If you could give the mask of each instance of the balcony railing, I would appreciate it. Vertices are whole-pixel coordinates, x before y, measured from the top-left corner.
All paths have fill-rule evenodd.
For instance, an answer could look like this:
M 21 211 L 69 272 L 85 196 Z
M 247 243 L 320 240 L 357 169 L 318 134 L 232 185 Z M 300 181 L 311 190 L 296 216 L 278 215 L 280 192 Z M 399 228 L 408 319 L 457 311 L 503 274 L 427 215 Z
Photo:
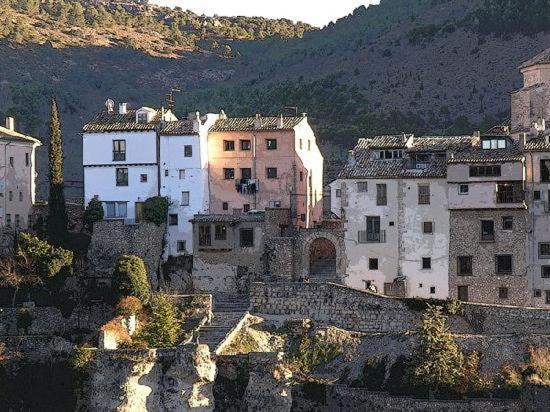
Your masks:
M 378 232 L 360 231 L 358 231 L 358 242 L 361 243 L 386 243 L 386 230 L 382 230 Z
M 113 161 L 125 161 L 126 159 L 126 152 L 120 152 L 114 151 L 113 154 Z
M 497 188 L 496 199 L 497 203 L 501 204 L 512 203 L 522 203 L 525 199 L 525 192 L 521 185 L 511 184 L 504 185 L 498 185 Z
M 259 183 L 258 179 L 236 179 L 235 182 L 235 187 L 237 191 L 238 192 L 242 194 L 248 195 L 255 194 L 259 189 Z

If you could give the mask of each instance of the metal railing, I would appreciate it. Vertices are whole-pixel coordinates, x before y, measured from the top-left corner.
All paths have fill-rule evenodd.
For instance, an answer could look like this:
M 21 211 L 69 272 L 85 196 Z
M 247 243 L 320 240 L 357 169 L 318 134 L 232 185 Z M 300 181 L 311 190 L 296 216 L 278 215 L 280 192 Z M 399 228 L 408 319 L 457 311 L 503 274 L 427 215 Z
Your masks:
M 386 243 L 386 230 L 382 230 L 378 232 L 360 231 L 358 231 L 358 242 L 362 244 L 367 243 Z

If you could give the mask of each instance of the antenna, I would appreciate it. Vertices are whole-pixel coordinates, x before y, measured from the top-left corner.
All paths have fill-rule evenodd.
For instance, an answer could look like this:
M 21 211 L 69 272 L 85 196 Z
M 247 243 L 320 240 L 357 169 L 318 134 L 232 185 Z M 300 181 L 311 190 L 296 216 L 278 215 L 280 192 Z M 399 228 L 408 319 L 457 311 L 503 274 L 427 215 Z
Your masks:
M 295 113 L 296 118 L 298 115 L 298 107 L 296 106 L 287 106 L 289 107 L 284 107 L 284 110 L 288 110 L 286 111 L 293 110 Z
M 166 96 L 167 97 L 166 102 L 167 100 L 167 106 L 168 110 L 173 110 L 175 106 L 175 102 L 174 93 L 177 92 L 181 92 L 181 90 L 177 88 L 172 87 L 170 91 Z
M 114 101 L 111 99 L 107 99 L 105 103 L 106 108 L 108 113 L 112 113 L 114 109 Z

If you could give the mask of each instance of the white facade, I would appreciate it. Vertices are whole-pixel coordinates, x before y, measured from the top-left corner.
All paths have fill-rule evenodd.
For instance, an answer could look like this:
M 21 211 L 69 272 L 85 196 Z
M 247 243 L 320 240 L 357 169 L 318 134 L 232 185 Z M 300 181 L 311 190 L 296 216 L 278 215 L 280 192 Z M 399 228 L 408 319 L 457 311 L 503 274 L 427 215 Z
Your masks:
M 189 220 L 196 214 L 209 212 L 208 163 L 208 130 L 218 117 L 217 115 L 208 114 L 203 122 L 198 113 L 193 116 L 193 132 L 186 134 L 179 132 L 167 134 L 161 132 L 160 141 L 161 184 L 160 194 L 170 200 L 169 211 L 167 245 L 165 252 L 166 256 L 173 256 L 191 254 L 193 250 L 193 240 L 192 225 Z

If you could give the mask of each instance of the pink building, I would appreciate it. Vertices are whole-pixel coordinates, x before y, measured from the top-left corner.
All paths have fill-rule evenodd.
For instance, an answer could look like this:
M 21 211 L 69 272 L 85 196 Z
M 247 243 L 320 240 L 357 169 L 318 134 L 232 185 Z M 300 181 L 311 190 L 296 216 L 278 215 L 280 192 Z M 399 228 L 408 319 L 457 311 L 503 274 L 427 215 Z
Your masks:
M 222 112 L 220 118 L 210 129 L 208 141 L 210 206 L 210 212 L 214 214 L 230 214 L 270 208 L 290 208 L 294 222 L 300 226 L 310 227 L 321 218 L 322 210 L 323 178 L 323 158 L 317 145 L 315 134 L 311 128 L 305 115 L 294 117 L 267 117 L 229 118 Z

